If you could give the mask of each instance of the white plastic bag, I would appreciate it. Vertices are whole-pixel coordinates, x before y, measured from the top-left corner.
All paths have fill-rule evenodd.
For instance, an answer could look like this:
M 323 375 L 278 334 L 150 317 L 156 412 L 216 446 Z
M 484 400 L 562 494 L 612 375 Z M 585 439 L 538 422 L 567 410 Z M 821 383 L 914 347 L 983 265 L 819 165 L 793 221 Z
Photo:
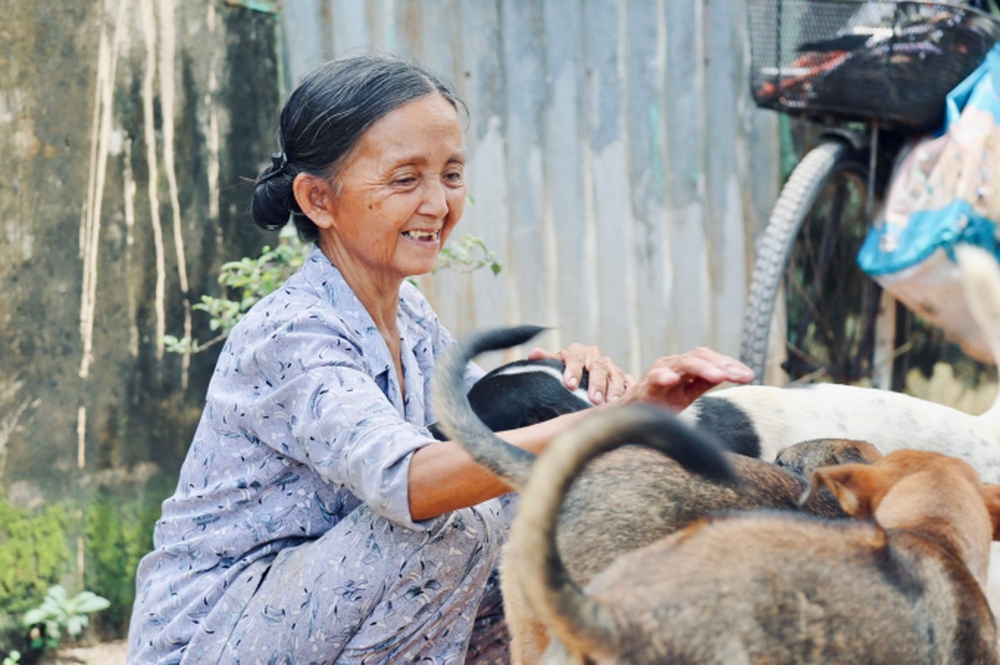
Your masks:
M 993 47 L 983 64 L 948 95 L 945 131 L 940 137 L 919 141 L 901 161 L 890 185 L 882 218 L 870 232 L 857 258 L 861 268 L 908 308 L 939 327 L 973 359 L 995 364 L 987 343 L 967 308 L 952 250 L 956 243 L 967 242 L 987 249 L 1000 258 L 997 223 L 1000 219 L 1000 46 Z

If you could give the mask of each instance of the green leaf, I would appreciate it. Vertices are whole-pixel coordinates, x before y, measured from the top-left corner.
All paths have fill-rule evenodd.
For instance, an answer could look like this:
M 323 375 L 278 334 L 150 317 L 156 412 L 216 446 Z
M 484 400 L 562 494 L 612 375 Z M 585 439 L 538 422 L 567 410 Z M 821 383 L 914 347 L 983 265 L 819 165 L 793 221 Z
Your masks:
M 37 608 L 28 611 L 24 616 L 23 623 L 26 626 L 30 626 L 41 623 L 45 620 L 47 614 L 42 608 Z
M 52 619 L 45 621 L 46 631 L 46 641 L 58 643 L 58 641 L 61 636 L 60 624 Z
M 167 351 L 179 353 L 196 353 L 210 347 L 227 336 L 247 311 L 264 297 L 278 289 L 284 281 L 303 265 L 313 245 L 299 241 L 293 225 L 287 225 L 279 235 L 279 243 L 274 247 L 264 246 L 257 257 L 245 257 L 222 265 L 217 281 L 222 287 L 221 297 L 202 295 L 198 304 L 193 305 L 192 309 L 209 313 L 209 329 L 220 335 L 201 346 L 197 340 L 181 339 L 171 336 L 163 336 L 164 344 Z M 468 273 L 487 266 L 494 276 L 501 272 L 503 264 L 496 260 L 495 252 L 490 251 L 481 237 L 468 233 L 464 239 L 450 243 L 440 251 L 436 270 L 449 269 Z M 474 204 L 472 198 L 468 196 L 468 203 Z
M 69 635 L 74 637 L 79 635 L 82 631 L 84 626 L 85 616 L 77 616 L 70 616 L 66 622 L 67 632 Z
M 83 591 L 76 596 L 73 600 L 73 609 L 78 613 L 86 614 L 103 610 L 110 606 L 110 602 L 107 599 L 89 591 Z

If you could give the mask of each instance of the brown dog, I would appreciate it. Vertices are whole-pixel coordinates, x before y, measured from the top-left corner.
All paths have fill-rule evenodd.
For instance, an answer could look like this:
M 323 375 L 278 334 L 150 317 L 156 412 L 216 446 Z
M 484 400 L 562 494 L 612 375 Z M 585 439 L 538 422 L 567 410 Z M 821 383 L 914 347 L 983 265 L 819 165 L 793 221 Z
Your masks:
M 673 535 L 622 556 L 590 582 L 585 593 L 571 581 L 556 546 L 557 517 L 565 494 L 587 461 L 626 443 L 642 443 L 682 459 L 696 456 L 703 443 L 662 410 L 632 406 L 594 415 L 583 425 L 555 440 L 536 462 L 511 531 L 506 570 L 511 584 L 517 584 L 555 639 L 544 656 L 544 663 L 806 664 L 821 663 L 998 663 L 997 632 L 984 593 L 990 543 L 1000 522 L 1000 486 L 981 484 L 975 471 L 963 461 L 936 453 L 900 450 L 869 465 L 847 464 L 815 471 L 811 487 L 828 486 L 850 516 L 873 519 L 832 521 L 768 510 L 703 519 Z M 727 472 L 726 457 L 703 455 L 701 471 L 719 478 Z
M 680 463 L 649 449 L 637 447 L 612 452 L 594 460 L 572 485 L 559 514 L 558 545 L 570 577 L 583 586 L 619 555 L 653 542 L 716 510 L 765 508 L 799 510 L 798 499 L 809 486 L 805 479 L 767 462 L 740 455 L 727 455 L 739 481 L 731 486 L 712 483 L 699 474 L 688 472 Z M 498 439 L 474 414 L 465 395 L 463 375 L 465 364 L 478 353 L 523 343 L 540 329 L 526 327 L 475 334 L 455 345 L 439 361 L 434 380 L 434 403 L 442 432 L 461 443 L 479 463 L 519 490 L 526 484 L 535 456 Z M 500 567 L 506 619 L 512 640 L 511 657 L 514 664 L 536 663 L 548 644 L 548 632 L 522 596 L 521 587 L 508 581 L 506 560 Z M 853 449 L 857 455 L 879 455 L 876 450 L 867 444 L 834 442 L 815 441 L 788 449 L 786 459 L 802 467 Z M 825 492 L 812 497 L 801 509 L 817 515 L 846 517 L 833 497 Z M 696 431 L 689 435 L 714 450 L 714 442 Z

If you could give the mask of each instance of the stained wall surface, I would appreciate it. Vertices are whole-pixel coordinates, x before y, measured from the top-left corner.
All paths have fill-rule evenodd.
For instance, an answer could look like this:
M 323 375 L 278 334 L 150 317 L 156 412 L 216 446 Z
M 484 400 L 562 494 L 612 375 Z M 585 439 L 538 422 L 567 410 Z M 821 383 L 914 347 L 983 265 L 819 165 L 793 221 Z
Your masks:
M 72 0 L 53 4 L 0 0 L 0 213 L 0 496 L 23 508 L 108 486 L 132 494 L 156 478 L 170 484 L 191 438 L 217 350 L 189 357 L 165 352 L 163 334 L 209 339 L 208 316 L 190 310 L 202 293 L 219 293 L 215 280 L 221 263 L 257 250 L 266 238 L 249 227 L 247 177 L 253 178 L 271 151 L 278 103 L 277 15 L 215 0 Z

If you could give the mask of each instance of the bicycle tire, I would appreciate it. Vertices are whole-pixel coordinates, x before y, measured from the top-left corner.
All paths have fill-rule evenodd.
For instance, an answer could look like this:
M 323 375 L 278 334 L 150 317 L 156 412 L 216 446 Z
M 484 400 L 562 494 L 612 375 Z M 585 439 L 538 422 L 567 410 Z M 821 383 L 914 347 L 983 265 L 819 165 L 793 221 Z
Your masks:
M 867 217 L 841 220 L 839 215 L 846 214 L 842 181 L 851 183 L 854 197 L 863 196 L 866 208 L 868 172 L 867 156 L 842 140 L 833 139 L 822 143 L 807 153 L 794 170 L 780 193 L 759 244 L 745 310 L 741 346 L 741 360 L 757 373 L 756 383 L 782 383 L 803 380 L 831 380 L 838 383 L 862 384 L 872 382 L 875 329 L 881 290 L 856 267 L 853 252 L 859 234 L 867 230 Z M 803 272 L 791 264 L 793 251 L 797 252 L 817 233 L 823 234 L 823 257 L 810 257 L 816 265 L 812 275 L 792 275 L 793 271 Z M 804 282 L 813 279 L 809 285 L 795 284 L 795 293 L 787 299 L 789 319 L 796 318 L 795 332 L 790 322 L 786 330 L 771 332 L 782 285 L 797 279 Z M 794 349 L 780 365 L 786 376 L 777 381 L 772 379 L 776 351 L 774 340 L 784 336 L 785 352 Z M 818 209 L 822 202 L 820 198 L 831 186 L 836 187 L 829 219 L 822 219 Z M 849 294 L 837 294 L 837 311 L 823 312 L 835 302 L 832 293 L 837 289 L 851 290 Z M 847 276 L 842 280 L 830 279 L 831 269 Z M 844 314 L 846 306 L 858 309 Z M 858 205 L 852 206 L 856 216 Z

